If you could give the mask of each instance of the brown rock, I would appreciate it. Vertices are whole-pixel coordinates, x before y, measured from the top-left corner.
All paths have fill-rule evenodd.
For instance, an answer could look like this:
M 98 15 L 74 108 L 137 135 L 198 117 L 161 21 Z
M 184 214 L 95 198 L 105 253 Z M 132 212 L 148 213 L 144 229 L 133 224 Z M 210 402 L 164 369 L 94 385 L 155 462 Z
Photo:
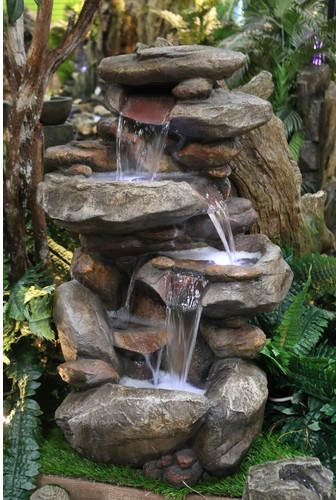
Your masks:
M 191 449 L 182 449 L 184 450 L 177 451 L 175 454 L 176 461 L 179 466 L 183 469 L 191 467 L 191 466 L 197 459 L 195 452 Z
M 29 498 L 29 500 L 70 500 L 70 496 L 66 490 L 54 484 L 49 484 L 38 488 Z
M 191 485 L 196 483 L 202 478 L 203 470 L 199 463 L 200 462 L 195 462 L 191 467 L 186 469 L 182 468 L 177 465 L 173 465 L 165 469 L 163 475 L 163 479 L 178 488 L 186 485 Z
M 190 143 L 173 155 L 175 160 L 187 167 L 193 169 L 212 169 L 222 167 L 226 160 L 234 157 L 239 153 L 239 149 L 235 147 L 235 139 L 228 139 L 225 141 L 205 144 L 197 143 Z
M 55 293 L 54 314 L 54 320 L 57 328 L 63 355 L 66 361 L 74 361 L 79 357 L 95 359 L 100 359 L 110 363 L 119 371 L 119 361 L 115 352 L 106 311 L 97 295 L 82 285 L 77 280 L 73 280 L 58 286 Z
M 92 174 L 92 170 L 90 166 L 79 164 L 75 164 L 66 170 L 66 173 L 69 175 L 83 175 L 86 177 L 90 177 Z
M 247 83 L 236 90 L 238 90 L 245 93 L 254 95 L 263 99 L 268 99 L 272 94 L 274 90 L 274 85 L 271 72 L 266 71 L 261 71 Z
M 129 357 L 125 355 L 128 351 L 124 351 L 119 353 L 120 358 L 122 362 L 124 375 L 134 379 L 143 380 L 149 380 L 152 378 L 152 374 L 146 363 L 144 356 L 140 355 Z
M 214 361 L 214 355 L 212 351 L 201 335 L 198 334 L 192 358 L 191 364 L 188 376 L 188 381 L 195 386 L 200 387 L 204 387 L 207 378 L 211 367 Z
M 44 160 L 45 172 L 50 172 L 62 168 L 78 164 L 90 166 L 93 171 L 102 172 L 116 170 L 115 146 L 107 144 L 99 140 L 95 141 L 91 140 L 85 141 L 73 141 L 69 144 L 51 147 L 46 150 Z
M 170 455 L 166 455 L 162 456 L 160 460 L 162 467 L 166 467 L 172 464 L 173 462 L 173 456 L 169 454 Z
M 256 357 L 266 342 L 266 337 L 260 328 L 247 324 L 243 327 L 237 328 L 223 328 L 207 323 L 203 323 L 201 326 L 201 330 L 202 334 L 207 341 L 210 347 L 216 356 L 222 358 L 232 357 L 251 358 Z
M 200 99 L 209 97 L 213 87 L 213 81 L 206 78 L 191 78 L 178 83 L 172 90 L 173 95 L 178 99 L 182 100 L 195 98 Z
M 147 48 L 138 50 L 136 54 L 131 54 L 109 57 L 102 60 L 98 68 L 98 73 L 100 77 L 109 82 L 133 86 L 144 85 L 156 83 L 175 83 L 190 78 L 198 77 L 210 78 L 216 80 L 230 75 L 244 64 L 247 57 L 241 53 L 207 46 L 195 45 L 181 45 L 179 46 L 171 46 Z
M 104 264 L 99 258 L 80 248 L 76 248 L 71 265 L 71 275 L 81 283 L 93 291 L 112 309 L 118 309 L 120 306 L 121 294 L 120 290 L 121 280 L 121 275 L 116 267 Z
M 99 385 L 108 382 L 117 383 L 120 377 L 116 370 L 109 364 L 101 360 L 89 359 L 78 359 L 75 361 L 68 361 L 58 366 L 57 370 L 59 374 L 64 381 L 77 388 L 87 388 Z
M 156 460 L 152 460 L 144 464 L 143 469 L 144 474 L 149 477 L 153 479 L 162 479 L 163 472 L 162 471 L 160 467 L 160 461 Z
M 154 321 L 165 321 L 166 315 L 165 306 L 160 302 L 145 294 L 143 290 L 136 288 L 133 295 L 133 302 L 132 313 L 136 316 L 144 318 L 149 318 Z
M 225 178 L 231 175 L 231 169 L 228 165 L 224 165 L 224 166 L 217 168 L 209 170 L 207 173 L 210 177 L 219 178 Z
M 166 332 L 165 328 L 160 329 L 153 327 L 132 326 L 131 323 L 126 330 L 113 330 L 114 346 L 127 350 L 142 354 L 152 353 L 158 350 L 166 344 Z

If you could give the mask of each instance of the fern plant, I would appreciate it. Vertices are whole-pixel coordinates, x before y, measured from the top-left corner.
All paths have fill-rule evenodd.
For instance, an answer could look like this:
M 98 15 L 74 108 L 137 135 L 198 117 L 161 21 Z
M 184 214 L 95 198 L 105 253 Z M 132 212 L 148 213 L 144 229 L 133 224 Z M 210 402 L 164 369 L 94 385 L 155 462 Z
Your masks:
M 294 280 L 290 291 L 283 304 L 275 312 L 258 316 L 258 322 L 267 333 L 268 339 L 262 353 L 262 361 L 269 374 L 269 380 L 271 396 L 267 409 L 268 419 L 277 430 L 281 432 L 281 441 L 291 442 L 305 453 L 318 456 L 324 464 L 336 471 L 335 462 L 336 440 L 334 430 L 336 419 L 336 351 L 334 335 L 336 322 L 336 258 L 318 254 L 296 257 L 288 250 L 286 257 L 294 273 Z M 288 394 L 292 395 L 278 398 L 273 394 Z

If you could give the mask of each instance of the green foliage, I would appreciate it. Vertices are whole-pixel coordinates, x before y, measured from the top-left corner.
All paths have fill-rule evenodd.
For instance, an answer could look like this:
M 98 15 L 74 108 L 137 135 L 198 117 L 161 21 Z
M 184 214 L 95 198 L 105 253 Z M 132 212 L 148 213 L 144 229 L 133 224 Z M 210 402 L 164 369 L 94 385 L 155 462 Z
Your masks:
M 294 273 L 294 281 L 285 303 L 272 313 L 262 315 L 257 319 L 269 338 L 262 352 L 265 366 L 270 375 L 270 383 L 271 393 L 292 393 L 291 397 L 279 398 L 271 398 L 272 403 L 268 405 L 268 417 L 280 434 L 281 442 L 291 442 L 305 453 L 319 457 L 324 464 L 335 471 L 335 450 L 336 440 L 334 431 L 336 402 L 336 351 L 334 335 L 336 318 L 336 258 L 317 254 L 296 257 L 289 251 L 286 257 Z
M 67 476 L 85 478 L 89 480 L 104 482 L 126 486 L 142 488 L 163 495 L 167 498 L 172 498 L 180 500 L 184 499 L 191 493 L 190 488 L 185 487 L 178 490 L 172 486 L 162 481 L 150 479 L 140 471 L 130 467 L 98 463 L 82 457 L 66 442 L 59 429 L 55 429 L 42 444 L 40 464 L 41 472 L 47 474 L 59 474 Z M 210 480 L 200 482 L 192 488 L 201 495 L 215 495 L 241 497 L 244 487 L 248 470 L 250 466 L 268 461 L 294 457 L 301 455 L 293 446 L 280 444 L 278 435 L 272 434 L 266 434 L 258 437 L 251 447 L 238 472 L 224 479 L 214 478 Z
M 41 413 L 38 403 L 32 397 L 40 384 L 41 368 L 29 353 L 25 353 L 12 362 L 6 374 L 12 382 L 11 394 L 7 397 L 6 406 L 12 408 L 5 417 L 4 436 L 4 500 L 28 500 L 31 491 L 35 486 L 35 479 L 39 471 L 39 452 L 40 426 L 39 417 Z M 10 404 L 14 400 L 14 404 Z
M 293 157 L 294 161 L 298 162 L 300 151 L 304 141 L 304 136 L 302 132 L 298 130 L 293 133 L 291 138 L 289 141 L 289 148 Z M 288 138 L 288 130 L 287 128 L 286 134 Z
M 8 0 L 6 1 L 7 11 L 7 15 L 9 24 L 13 25 L 22 15 L 24 11 L 24 1 L 22 0 Z

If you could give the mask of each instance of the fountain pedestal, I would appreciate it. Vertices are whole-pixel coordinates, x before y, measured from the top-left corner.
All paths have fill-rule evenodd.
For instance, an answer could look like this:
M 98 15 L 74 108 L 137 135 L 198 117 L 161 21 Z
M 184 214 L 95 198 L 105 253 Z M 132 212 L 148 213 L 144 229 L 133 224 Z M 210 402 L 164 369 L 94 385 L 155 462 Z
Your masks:
M 56 411 L 56 421 L 73 447 L 94 460 L 141 466 L 176 485 L 176 476 L 164 466 L 158 471 L 151 461 L 169 455 L 168 467 L 180 467 L 179 454 L 191 456 L 187 477 L 192 481 L 200 478 L 203 470 L 216 475 L 229 474 L 237 467 L 261 428 L 267 395 L 267 382 L 264 373 L 253 362 L 265 343 L 263 331 L 246 323 L 255 314 L 273 309 L 283 300 L 290 286 L 292 275 L 278 248 L 262 235 L 244 235 L 256 221 L 257 215 L 249 201 L 229 196 L 227 160 L 239 154 L 235 137 L 270 120 L 272 108 L 268 102 L 246 94 L 223 91 L 216 80 L 230 75 L 245 62 L 243 54 L 208 47 L 176 46 L 145 48 L 134 55 L 109 58 L 101 63 L 99 71 L 105 81 L 108 105 L 114 114 L 97 126 L 102 138 L 90 145 L 84 141 L 61 148 L 52 148 L 46 153 L 47 174 L 38 189 L 39 200 L 46 213 L 58 224 L 80 234 L 82 248 L 76 251 L 72 266 L 73 280 L 57 288 L 54 314 L 65 362 L 60 368 L 60 375 L 75 388 Z M 163 95 L 158 115 L 164 110 L 168 134 L 165 151 L 151 164 L 154 170 L 136 182 L 116 177 L 122 175 L 123 157 L 116 158 L 115 151 L 129 151 L 128 165 L 136 162 L 136 154 L 148 145 L 148 136 L 131 127 L 121 133 L 118 113 L 125 109 L 128 117 L 145 117 L 148 110 L 141 108 L 141 95 Z M 240 261 L 232 263 L 208 215 L 209 203 L 214 195 L 220 206 L 226 201 L 227 223 L 231 226 Z M 168 386 L 161 371 L 170 367 L 173 374 L 178 372 L 186 385 Z M 94 172 L 86 178 L 70 167 L 79 163 L 89 166 Z M 151 386 L 150 377 L 158 378 L 158 387 Z

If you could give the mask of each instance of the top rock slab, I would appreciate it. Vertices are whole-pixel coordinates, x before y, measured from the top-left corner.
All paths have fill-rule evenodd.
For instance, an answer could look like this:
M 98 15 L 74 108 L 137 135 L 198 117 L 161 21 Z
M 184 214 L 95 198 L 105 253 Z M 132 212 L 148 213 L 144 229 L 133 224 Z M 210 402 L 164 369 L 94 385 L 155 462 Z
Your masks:
M 98 68 L 98 73 L 106 82 L 134 86 L 153 84 L 160 84 L 177 83 L 186 79 L 201 77 L 216 80 L 231 76 L 237 70 L 243 66 L 248 58 L 242 53 L 224 49 L 198 45 L 182 45 L 180 46 L 171 46 L 147 48 L 139 51 L 135 54 L 120 55 L 106 58 L 102 60 Z

